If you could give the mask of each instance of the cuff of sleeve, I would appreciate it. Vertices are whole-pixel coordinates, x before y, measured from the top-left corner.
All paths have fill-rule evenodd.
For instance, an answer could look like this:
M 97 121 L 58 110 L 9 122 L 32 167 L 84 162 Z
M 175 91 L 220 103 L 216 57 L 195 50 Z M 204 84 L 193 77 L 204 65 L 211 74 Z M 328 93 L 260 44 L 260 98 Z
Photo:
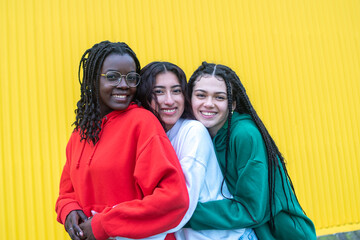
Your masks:
M 73 202 L 74 203 L 70 203 L 63 207 L 62 211 L 61 212 L 60 219 L 62 224 L 64 224 L 66 219 L 66 218 L 71 211 L 76 210 L 82 210 L 82 209 L 78 204 Z
M 102 225 L 101 220 L 101 214 L 97 214 L 93 216 L 91 224 L 92 229 L 94 236 L 97 240 L 105 240 L 109 238 L 110 237 L 105 231 Z

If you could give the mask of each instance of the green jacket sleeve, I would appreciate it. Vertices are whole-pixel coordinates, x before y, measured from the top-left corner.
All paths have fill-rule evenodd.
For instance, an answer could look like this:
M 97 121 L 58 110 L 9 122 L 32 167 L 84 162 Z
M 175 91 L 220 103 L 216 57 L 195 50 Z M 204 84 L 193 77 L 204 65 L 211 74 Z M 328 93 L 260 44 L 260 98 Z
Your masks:
M 199 203 L 191 219 L 186 227 L 190 227 L 196 230 L 211 229 L 224 229 L 253 228 L 261 225 L 269 220 L 268 197 L 269 192 L 268 187 L 268 173 L 266 152 L 264 144 L 260 134 L 255 126 L 250 125 L 236 128 L 232 133 L 230 147 L 230 151 L 228 163 L 227 184 L 236 201 L 228 199 Z M 218 156 L 220 163 L 222 155 L 220 152 Z

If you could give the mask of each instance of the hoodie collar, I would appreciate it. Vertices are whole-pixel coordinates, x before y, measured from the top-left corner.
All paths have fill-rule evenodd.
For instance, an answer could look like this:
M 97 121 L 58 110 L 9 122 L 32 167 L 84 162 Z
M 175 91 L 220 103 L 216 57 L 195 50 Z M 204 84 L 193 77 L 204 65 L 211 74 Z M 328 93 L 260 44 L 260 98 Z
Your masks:
M 126 109 L 122 110 L 115 110 L 106 115 L 102 118 L 101 129 L 100 133 L 99 134 L 99 139 L 93 148 L 93 150 L 89 159 L 87 163 L 89 164 L 87 165 L 91 165 L 92 160 L 98 146 L 101 140 L 101 136 L 104 128 L 107 123 L 120 114 L 124 112 L 135 108 L 139 108 L 139 107 L 136 103 L 132 102 Z M 82 156 L 84 149 L 87 144 L 91 144 L 84 140 L 82 141 L 84 141 L 82 150 L 76 166 L 78 169 L 80 165 L 80 160 Z
M 236 122 L 240 120 L 248 119 L 252 119 L 250 115 L 248 114 L 241 114 L 237 112 L 234 111 L 232 115 L 232 125 L 235 121 Z M 226 120 L 226 121 L 222 127 L 221 129 L 225 129 L 225 131 L 228 127 L 228 120 Z
M 136 103 L 132 102 L 126 109 L 122 110 L 114 110 L 103 117 L 102 121 L 103 121 L 102 126 L 102 128 L 105 121 L 105 123 L 109 120 L 119 115 L 119 114 L 135 108 L 140 108 Z

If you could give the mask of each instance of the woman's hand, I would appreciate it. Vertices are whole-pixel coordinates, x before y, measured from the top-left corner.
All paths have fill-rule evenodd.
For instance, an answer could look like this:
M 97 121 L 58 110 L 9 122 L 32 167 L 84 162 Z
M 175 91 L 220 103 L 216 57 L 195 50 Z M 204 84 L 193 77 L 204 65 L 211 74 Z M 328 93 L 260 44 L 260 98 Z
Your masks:
M 79 225 L 82 223 L 87 221 L 88 219 L 87 217 L 82 210 L 72 210 L 67 216 L 65 222 L 65 228 L 72 240 L 79 240 L 84 239 L 84 234 L 82 230 Z
M 80 224 L 80 228 L 81 228 L 84 234 L 86 240 L 96 240 L 96 238 L 94 236 L 91 225 L 92 219 L 91 217 L 90 219 L 87 219 L 89 220 Z

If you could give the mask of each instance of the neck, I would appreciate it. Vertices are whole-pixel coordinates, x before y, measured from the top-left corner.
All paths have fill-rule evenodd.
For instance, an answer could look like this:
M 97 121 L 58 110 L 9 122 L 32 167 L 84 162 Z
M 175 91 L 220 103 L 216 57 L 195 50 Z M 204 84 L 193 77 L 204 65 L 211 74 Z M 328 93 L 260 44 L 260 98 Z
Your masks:
M 215 130 L 211 131 L 209 128 L 208 130 L 211 137 L 212 138 L 214 138 L 216 135 L 218 131 L 213 131 Z

